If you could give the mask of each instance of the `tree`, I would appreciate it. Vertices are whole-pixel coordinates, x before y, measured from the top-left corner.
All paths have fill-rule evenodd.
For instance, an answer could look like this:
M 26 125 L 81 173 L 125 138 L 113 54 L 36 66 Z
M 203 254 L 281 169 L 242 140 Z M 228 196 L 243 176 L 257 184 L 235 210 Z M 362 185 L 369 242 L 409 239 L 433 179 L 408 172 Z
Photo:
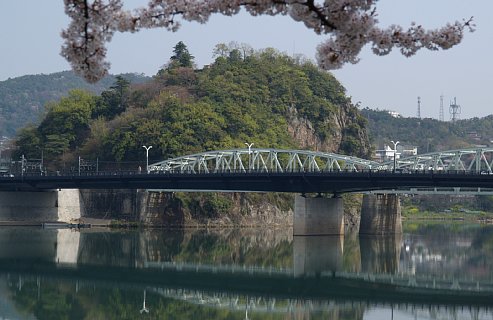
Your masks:
M 63 97 L 58 103 L 52 103 L 48 105 L 48 112 L 38 128 L 39 133 L 44 137 L 52 136 L 56 138 L 55 146 L 64 146 L 66 142 L 60 143 L 58 141 L 68 141 L 69 146 L 73 149 L 81 144 L 89 132 L 89 125 L 93 111 L 95 107 L 95 96 L 83 90 L 72 90 L 67 97 Z M 60 153 L 65 150 L 59 150 Z
M 36 158 L 40 156 L 37 154 L 41 141 L 40 137 L 37 131 L 37 128 L 31 125 L 21 129 L 17 136 L 15 143 L 17 147 L 17 151 L 14 153 L 14 157 L 17 158 L 21 155 L 25 155 L 25 157 L 30 158 Z
M 190 54 L 186 45 L 181 41 L 180 41 L 175 45 L 174 50 L 173 49 L 174 55 L 169 59 L 171 60 L 170 64 L 170 68 L 182 67 L 189 68 L 193 68 L 193 61 L 194 57 Z
M 308 0 L 254 0 L 236 1 L 220 0 L 214 1 L 192 0 L 187 1 L 175 0 L 150 0 L 148 6 L 134 11 L 124 11 L 122 0 L 65 0 L 65 12 L 72 20 L 67 29 L 62 32 L 62 36 L 65 40 L 61 53 L 70 63 L 74 71 L 90 82 L 95 82 L 101 79 L 108 71 L 110 65 L 106 60 L 106 43 L 110 41 L 115 32 L 136 32 L 143 29 L 160 28 L 176 31 L 180 26 L 179 16 L 186 21 L 206 22 L 212 14 L 219 13 L 229 16 L 235 15 L 243 8 L 252 15 L 289 15 L 296 21 L 302 22 L 316 33 L 331 36 L 318 47 L 317 59 L 320 67 L 327 69 L 339 68 L 345 63 L 356 63 L 358 54 L 366 44 L 371 44 L 373 52 L 378 55 L 387 55 L 395 46 L 406 56 L 413 56 L 421 47 L 431 50 L 448 49 L 461 42 L 465 28 L 473 32 L 472 18 L 461 22 L 457 21 L 435 30 L 426 30 L 420 25 L 413 24 L 406 30 L 401 26 L 393 25 L 385 29 L 378 27 L 376 7 L 377 0 L 328 0 L 324 1 Z
M 97 102 L 97 107 L 94 111 L 95 113 L 95 117 L 99 116 L 103 116 L 109 119 L 113 118 L 117 115 L 123 112 L 127 107 L 128 102 L 130 81 L 126 79 L 122 76 L 118 75 L 115 80 L 115 83 L 109 89 L 102 92 L 100 97 Z

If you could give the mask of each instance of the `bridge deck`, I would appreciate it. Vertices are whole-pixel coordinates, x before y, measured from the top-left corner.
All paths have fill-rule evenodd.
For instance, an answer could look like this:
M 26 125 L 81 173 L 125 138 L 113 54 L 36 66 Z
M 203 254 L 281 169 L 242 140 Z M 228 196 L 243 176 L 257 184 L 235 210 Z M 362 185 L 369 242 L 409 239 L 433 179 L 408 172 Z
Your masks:
M 36 191 L 62 189 L 147 189 L 218 191 L 240 191 L 310 193 L 327 192 L 334 193 L 417 188 L 493 188 L 493 175 L 459 171 L 455 172 L 427 171 L 397 172 L 366 170 L 368 171 L 288 172 L 233 172 L 211 173 L 183 173 L 155 172 L 139 174 L 135 172 L 110 172 L 86 173 L 79 175 L 29 175 L 10 177 L 0 177 L 0 190 L 7 191 Z

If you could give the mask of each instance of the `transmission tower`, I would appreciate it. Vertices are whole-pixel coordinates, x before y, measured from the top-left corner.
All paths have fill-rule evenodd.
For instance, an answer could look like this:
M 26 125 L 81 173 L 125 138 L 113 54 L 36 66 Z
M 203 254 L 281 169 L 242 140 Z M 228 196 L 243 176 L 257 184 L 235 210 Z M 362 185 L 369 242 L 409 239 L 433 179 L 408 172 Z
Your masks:
M 421 109 L 420 111 L 421 107 L 421 100 L 419 96 L 418 95 L 417 101 L 418 105 L 417 106 L 417 118 L 420 119 L 421 119 L 421 111 L 420 113 Z
M 444 113 L 443 98 L 444 98 L 443 93 L 440 97 L 440 104 L 439 117 L 439 121 L 444 121 Z
M 456 102 L 456 97 L 454 97 L 454 101 L 453 103 L 451 102 L 449 110 L 451 118 L 451 121 L 454 122 L 458 119 L 461 112 L 461 108 L 459 104 L 458 106 Z

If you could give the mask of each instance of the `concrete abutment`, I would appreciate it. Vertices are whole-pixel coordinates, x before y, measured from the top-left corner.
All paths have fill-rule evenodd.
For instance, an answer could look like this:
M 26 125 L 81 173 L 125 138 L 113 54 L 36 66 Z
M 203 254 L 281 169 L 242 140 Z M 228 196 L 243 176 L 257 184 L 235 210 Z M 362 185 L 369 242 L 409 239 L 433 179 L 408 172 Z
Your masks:
M 16 191 L 4 191 L 0 192 L 0 221 L 6 222 L 10 222 L 14 221 L 19 222 L 23 221 L 34 222 L 72 222 L 76 221 L 82 217 L 84 213 L 84 207 L 80 197 L 80 193 L 78 189 L 65 189 L 63 190 L 54 190 L 38 192 Z

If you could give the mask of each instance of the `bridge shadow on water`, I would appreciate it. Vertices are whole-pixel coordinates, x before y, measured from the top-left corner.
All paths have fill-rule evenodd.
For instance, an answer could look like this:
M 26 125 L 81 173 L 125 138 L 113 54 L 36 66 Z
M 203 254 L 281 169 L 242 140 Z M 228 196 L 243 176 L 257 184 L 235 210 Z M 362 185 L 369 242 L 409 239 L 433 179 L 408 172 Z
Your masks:
M 308 314 L 307 318 L 360 319 L 373 312 L 398 318 L 398 314 L 459 314 L 461 318 L 479 319 L 493 316 L 493 286 L 491 282 L 491 272 L 479 272 L 476 278 L 471 273 L 458 277 L 459 263 L 453 250 L 489 237 L 493 232 L 482 230 L 461 234 L 457 237 L 434 240 L 426 244 L 422 238 L 407 234 L 388 236 L 360 236 L 351 233 L 345 236 L 292 237 L 292 230 L 160 230 L 99 232 L 92 230 L 45 230 L 34 228 L 0 229 L 0 301 L 0 317 L 14 318 L 22 312 L 33 313 L 40 319 L 40 311 L 56 307 L 61 313 L 66 312 L 87 316 L 91 311 L 103 316 L 109 312 L 127 312 L 136 316 L 151 314 L 158 318 L 173 312 L 175 316 L 185 307 L 198 317 L 219 318 L 219 314 L 228 313 L 232 319 L 261 318 L 265 315 Z M 441 263 L 437 264 L 437 257 L 430 259 L 427 265 L 415 261 L 426 245 L 428 254 L 443 244 L 444 239 L 452 244 L 440 251 Z M 476 248 L 469 258 L 473 260 L 483 251 Z M 420 268 L 428 268 L 431 272 L 420 274 Z M 49 308 L 46 299 L 55 299 Z M 435 268 L 440 264 L 447 274 Z

